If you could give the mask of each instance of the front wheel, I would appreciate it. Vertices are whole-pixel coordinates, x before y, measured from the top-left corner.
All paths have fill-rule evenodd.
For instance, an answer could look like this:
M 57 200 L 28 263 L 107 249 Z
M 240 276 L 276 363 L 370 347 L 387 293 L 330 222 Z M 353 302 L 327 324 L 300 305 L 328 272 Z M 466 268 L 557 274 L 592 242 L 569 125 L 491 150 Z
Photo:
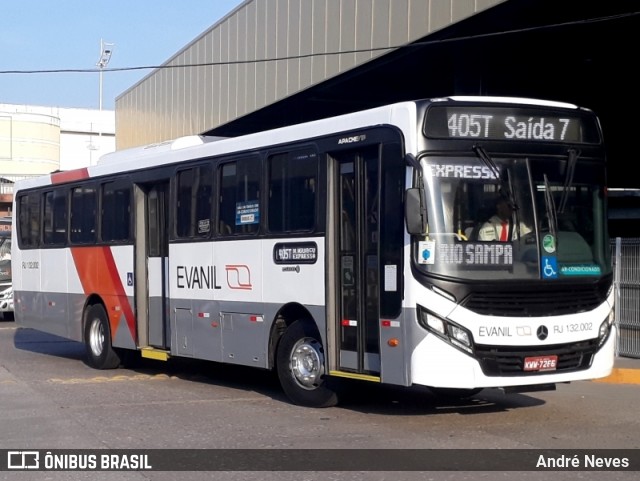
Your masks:
M 103 306 L 99 304 L 90 307 L 87 312 L 85 327 L 85 341 L 87 360 L 87 364 L 96 369 L 113 369 L 119 366 L 120 360 L 117 354 L 114 350 L 111 344 L 111 338 L 109 325 L 107 316 Z
M 294 404 L 310 407 L 328 407 L 336 405 L 338 401 L 337 393 L 329 387 L 325 376 L 326 372 L 324 352 L 317 329 L 310 321 L 298 320 L 288 327 L 279 342 L 276 355 L 278 377 L 284 392 Z

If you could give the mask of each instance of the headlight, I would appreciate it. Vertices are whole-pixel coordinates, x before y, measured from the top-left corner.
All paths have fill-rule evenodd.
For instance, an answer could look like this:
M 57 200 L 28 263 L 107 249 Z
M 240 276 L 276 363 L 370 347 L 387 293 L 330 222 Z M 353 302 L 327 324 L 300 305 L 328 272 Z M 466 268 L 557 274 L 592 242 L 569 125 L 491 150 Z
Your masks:
M 445 321 L 438 317 L 426 311 L 425 311 L 423 315 L 426 320 L 427 327 L 445 337 L 446 333 Z
M 472 354 L 473 348 L 472 335 L 468 330 L 450 320 L 444 319 L 432 313 L 422 306 L 418 305 L 417 308 L 418 321 L 420 325 L 444 340 L 467 353 Z
M 611 330 L 611 326 L 613 325 L 615 318 L 615 314 L 613 308 L 610 313 L 607 317 L 601 324 L 599 329 L 598 338 L 598 348 L 602 347 L 605 343 L 609 335 Z
M 452 335 L 452 339 L 454 339 L 460 343 L 467 348 L 470 348 L 471 346 L 470 334 L 467 331 L 460 327 L 452 324 L 450 330 Z

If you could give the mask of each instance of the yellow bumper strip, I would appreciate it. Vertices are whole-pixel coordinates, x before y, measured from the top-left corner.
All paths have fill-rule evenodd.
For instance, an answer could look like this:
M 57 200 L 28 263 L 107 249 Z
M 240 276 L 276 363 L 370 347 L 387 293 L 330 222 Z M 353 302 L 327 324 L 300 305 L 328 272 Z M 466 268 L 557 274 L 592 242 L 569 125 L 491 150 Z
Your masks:
M 381 382 L 381 378 L 378 376 L 369 375 L 338 371 L 329 371 L 329 375 L 337 377 L 340 377 L 360 380 L 374 382 Z
M 170 356 L 168 351 L 161 350 L 152 348 L 141 348 L 141 357 L 145 358 L 163 361 L 167 361 Z

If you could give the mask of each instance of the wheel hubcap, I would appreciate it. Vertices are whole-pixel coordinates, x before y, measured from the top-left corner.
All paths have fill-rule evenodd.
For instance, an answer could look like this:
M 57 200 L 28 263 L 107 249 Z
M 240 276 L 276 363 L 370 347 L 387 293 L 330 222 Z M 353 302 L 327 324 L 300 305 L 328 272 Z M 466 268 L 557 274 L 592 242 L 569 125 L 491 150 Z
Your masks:
M 91 325 L 90 329 L 89 338 L 90 347 L 93 354 L 97 357 L 101 355 L 103 351 L 104 341 L 104 330 L 102 324 L 99 320 L 94 320 Z
M 324 370 L 324 359 L 319 342 L 312 338 L 304 338 L 297 342 L 292 350 L 290 362 L 291 370 L 295 380 L 300 386 L 306 389 L 313 389 L 317 388 Z

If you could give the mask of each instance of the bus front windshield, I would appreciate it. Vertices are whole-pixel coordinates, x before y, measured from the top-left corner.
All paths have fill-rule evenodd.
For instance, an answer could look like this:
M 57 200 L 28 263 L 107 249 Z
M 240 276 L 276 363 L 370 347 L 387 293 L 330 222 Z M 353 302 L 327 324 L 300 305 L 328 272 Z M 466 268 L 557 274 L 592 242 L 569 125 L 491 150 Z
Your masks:
M 482 161 L 481 156 L 457 157 L 426 156 L 421 159 L 423 186 L 426 198 L 428 226 L 426 234 L 415 238 L 414 260 L 419 269 L 426 273 L 456 278 L 486 280 L 532 279 L 552 280 L 583 277 L 598 277 L 611 272 L 606 224 L 604 190 L 605 169 L 603 164 L 582 159 L 572 150 L 565 158 L 487 157 Z

